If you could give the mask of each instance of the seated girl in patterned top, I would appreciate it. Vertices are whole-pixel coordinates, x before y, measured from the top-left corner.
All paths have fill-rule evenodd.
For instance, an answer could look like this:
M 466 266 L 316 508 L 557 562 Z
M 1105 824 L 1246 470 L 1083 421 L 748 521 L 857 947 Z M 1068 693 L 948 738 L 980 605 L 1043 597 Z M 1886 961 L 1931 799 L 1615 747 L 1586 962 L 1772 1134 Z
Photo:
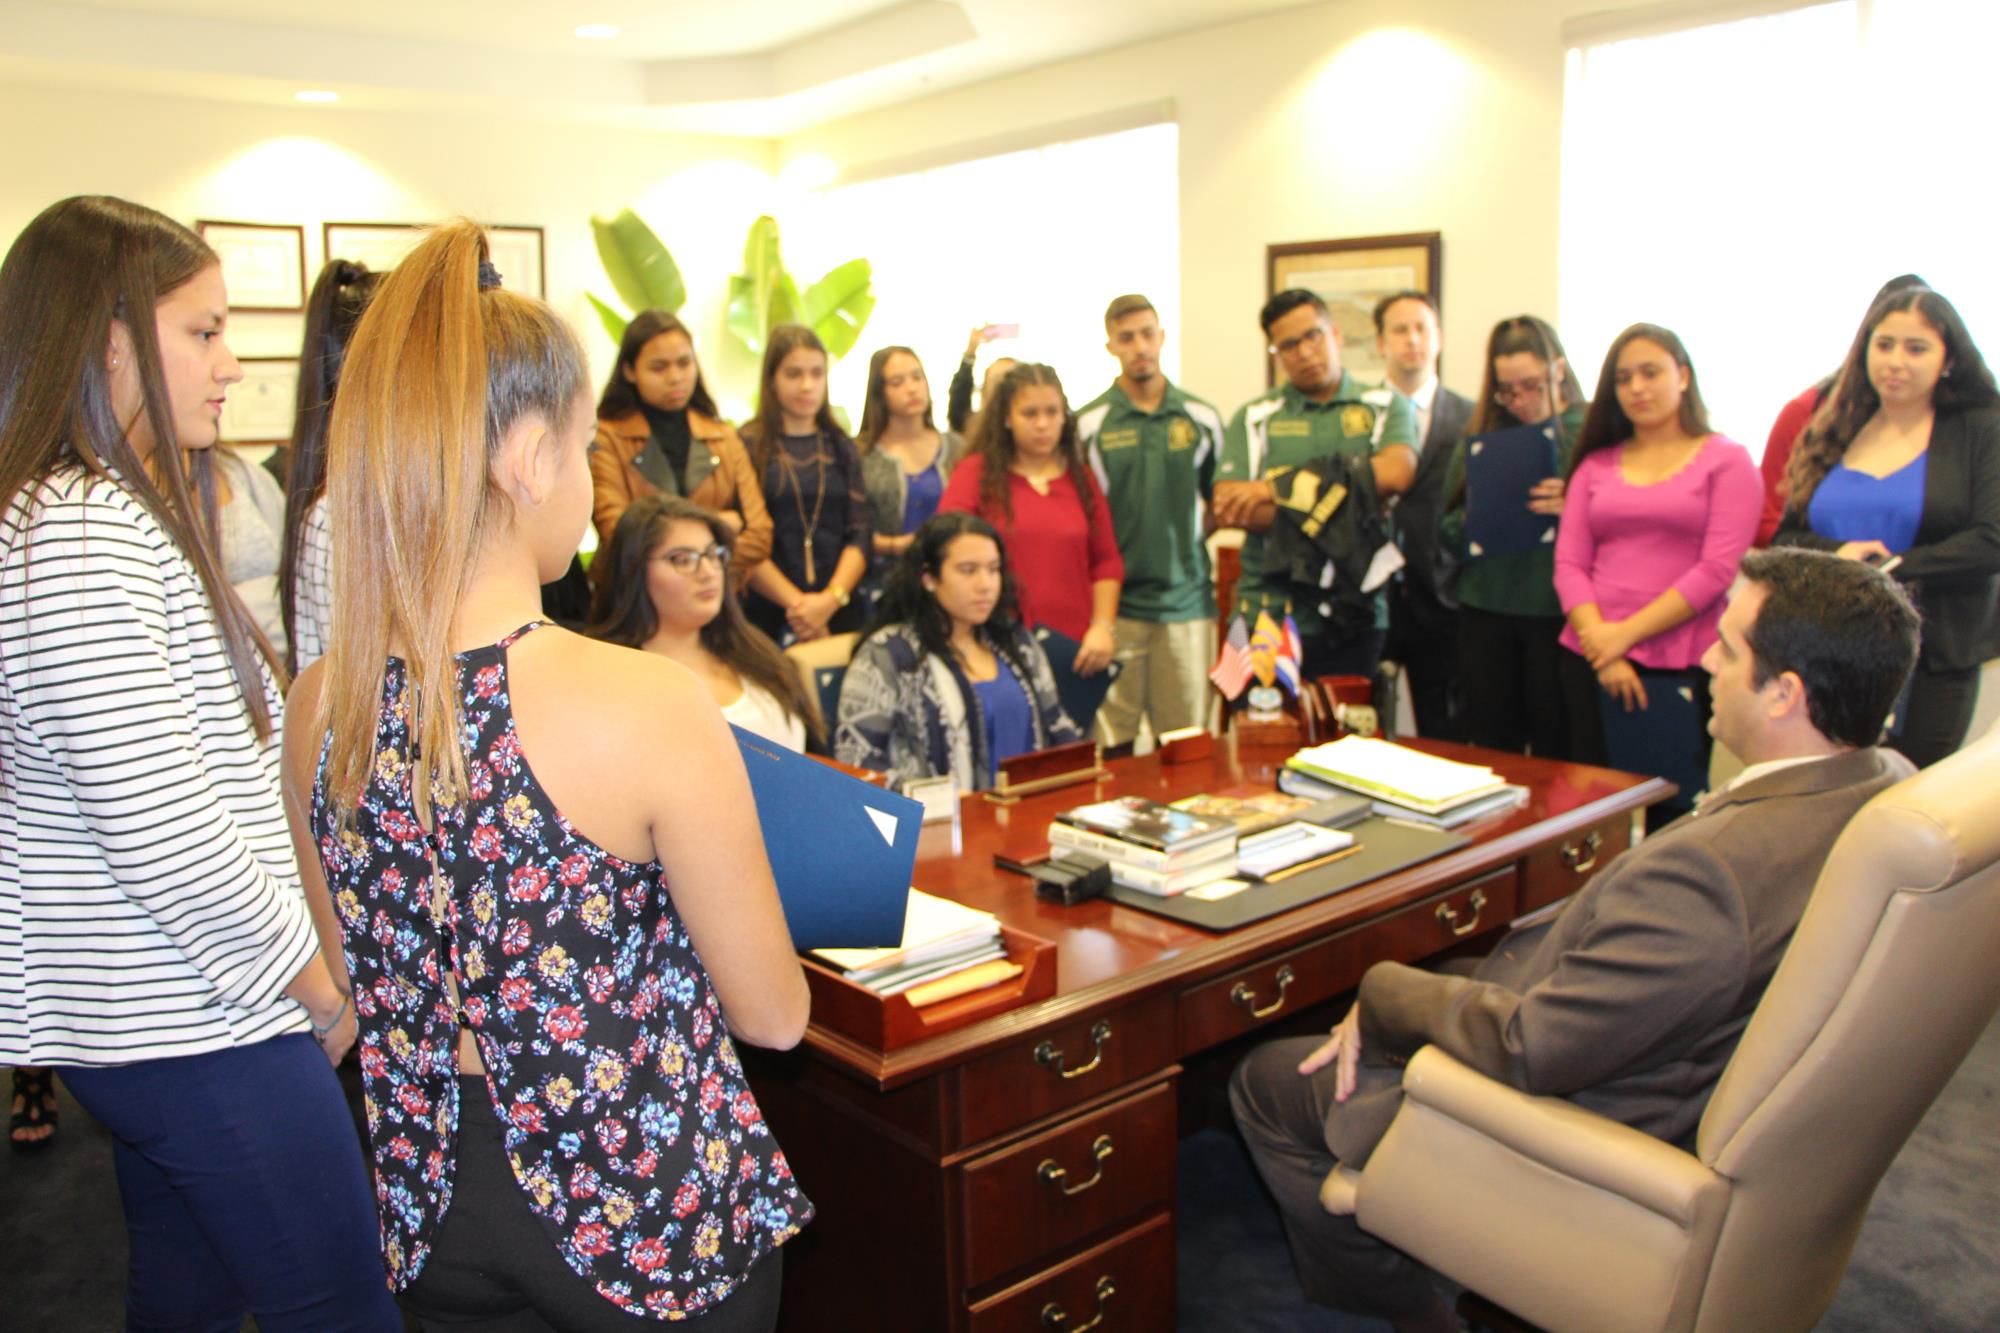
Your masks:
M 835 756 L 847 763 L 885 773 L 893 780 L 949 775 L 960 790 L 986 789 L 994 783 L 999 761 L 1016 754 L 1083 738 L 1080 730 L 1063 711 L 1047 658 L 1037 641 L 1022 627 L 1001 541 L 991 524 L 973 514 L 937 514 L 916 531 L 914 542 L 891 571 L 874 625 L 858 648 L 842 682 L 835 739 Z
M 351 343 L 331 427 L 327 497 L 335 531 L 335 634 L 326 657 L 298 677 L 286 728 L 285 778 L 314 911 L 339 917 L 357 1014 L 384 1263 L 398 1300 L 421 1320 L 455 1328 L 535 1317 L 562 1330 L 632 1329 L 632 1318 L 698 1319 L 701 1330 L 771 1328 L 780 1286 L 776 1250 L 812 1216 L 744 1078 L 733 1040 L 789 1048 L 803 1035 L 809 996 L 776 898 L 739 752 L 708 690 L 679 664 L 540 623 L 540 585 L 564 570 L 591 514 L 586 450 L 593 424 L 582 350 L 574 334 L 546 304 L 498 289 L 480 228 L 460 220 L 434 230 L 382 284 Z

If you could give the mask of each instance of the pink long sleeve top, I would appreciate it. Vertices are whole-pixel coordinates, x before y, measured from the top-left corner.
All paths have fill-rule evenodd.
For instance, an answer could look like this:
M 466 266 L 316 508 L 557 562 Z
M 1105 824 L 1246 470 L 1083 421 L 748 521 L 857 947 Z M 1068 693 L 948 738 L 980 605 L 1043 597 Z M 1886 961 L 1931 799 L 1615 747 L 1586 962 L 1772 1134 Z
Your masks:
M 1755 535 L 1763 500 L 1762 478 L 1743 446 L 1720 435 L 1711 435 L 1683 469 L 1660 482 L 1640 487 L 1625 480 L 1620 467 L 1624 444 L 1596 451 L 1579 464 L 1569 483 L 1555 551 L 1555 587 L 1566 615 L 1580 605 L 1595 603 L 1606 620 L 1623 620 L 1671 589 L 1678 590 L 1696 613 L 1688 620 L 1634 646 L 1627 656 L 1638 665 L 1681 671 L 1696 666 L 1716 636 L 1726 593 Z M 1576 630 L 1566 625 L 1559 641 L 1572 651 L 1582 652 Z

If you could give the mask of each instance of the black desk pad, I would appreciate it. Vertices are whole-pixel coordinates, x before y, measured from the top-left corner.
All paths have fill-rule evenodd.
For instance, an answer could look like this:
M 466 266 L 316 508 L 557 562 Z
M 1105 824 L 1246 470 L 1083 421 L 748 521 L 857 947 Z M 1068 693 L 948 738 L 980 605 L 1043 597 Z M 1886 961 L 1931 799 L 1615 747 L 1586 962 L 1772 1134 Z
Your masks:
M 1455 833 L 1373 816 L 1348 826 L 1362 849 L 1337 861 L 1268 885 L 1251 880 L 1251 887 L 1221 900 L 1195 900 L 1185 893 L 1167 898 L 1113 883 L 1104 896 L 1119 904 L 1222 933 L 1301 906 L 1470 844 L 1471 838 Z

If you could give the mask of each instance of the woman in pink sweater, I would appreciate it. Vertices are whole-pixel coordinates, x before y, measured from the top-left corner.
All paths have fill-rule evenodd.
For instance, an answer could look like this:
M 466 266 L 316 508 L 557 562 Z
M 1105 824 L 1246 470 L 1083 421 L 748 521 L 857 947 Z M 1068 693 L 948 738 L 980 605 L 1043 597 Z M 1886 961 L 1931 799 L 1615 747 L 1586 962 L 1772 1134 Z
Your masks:
M 1568 623 L 1561 637 L 1566 692 L 1576 736 L 1601 726 L 1604 759 L 1613 767 L 1663 776 L 1681 786 L 1680 796 L 1653 810 L 1666 818 L 1688 808 L 1707 782 L 1708 681 L 1699 660 L 1716 637 L 1726 592 L 1755 533 L 1763 496 L 1760 475 L 1743 446 L 1711 431 L 1688 356 L 1678 336 L 1661 327 L 1638 323 L 1620 334 L 1609 351 L 1577 445 L 1556 545 L 1555 584 Z

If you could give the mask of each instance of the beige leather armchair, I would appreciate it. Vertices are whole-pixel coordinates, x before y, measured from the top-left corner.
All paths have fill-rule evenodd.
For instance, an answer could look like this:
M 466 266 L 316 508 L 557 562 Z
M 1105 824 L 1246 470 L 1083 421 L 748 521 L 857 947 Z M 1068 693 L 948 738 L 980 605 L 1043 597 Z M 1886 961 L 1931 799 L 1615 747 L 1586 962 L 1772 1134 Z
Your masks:
M 1404 1106 L 1351 1189 L 1359 1224 L 1512 1313 L 1553 1332 L 1808 1330 L 1831 1303 L 1880 1177 L 2000 1006 L 2000 728 L 1964 751 L 1875 797 L 1837 841 L 1789 950 L 1704 1113 L 1693 1155 L 1559 1099 L 1532 1097 L 1480 1076 L 1433 1047 L 1420 1051 L 1407 1066 Z M 1332 1179 L 1322 1197 L 1338 1211 L 1344 1185 Z

